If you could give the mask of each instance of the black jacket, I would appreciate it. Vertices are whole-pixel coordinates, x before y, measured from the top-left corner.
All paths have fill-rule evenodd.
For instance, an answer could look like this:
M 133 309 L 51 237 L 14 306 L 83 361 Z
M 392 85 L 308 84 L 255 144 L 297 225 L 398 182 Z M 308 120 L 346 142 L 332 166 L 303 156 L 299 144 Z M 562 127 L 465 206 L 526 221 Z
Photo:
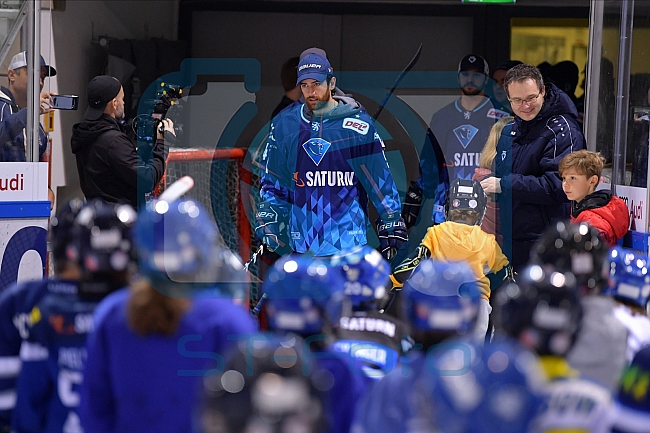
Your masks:
M 76 157 L 81 187 L 87 200 L 100 198 L 108 202 L 122 202 L 129 203 L 135 208 L 144 201 L 145 194 L 151 192 L 162 176 L 165 168 L 165 148 L 163 140 L 157 140 L 152 148 L 144 144 L 138 149 L 122 130 L 118 122 L 110 116 L 103 114 L 98 120 L 85 122 L 74 125 L 71 142 L 72 150 Z

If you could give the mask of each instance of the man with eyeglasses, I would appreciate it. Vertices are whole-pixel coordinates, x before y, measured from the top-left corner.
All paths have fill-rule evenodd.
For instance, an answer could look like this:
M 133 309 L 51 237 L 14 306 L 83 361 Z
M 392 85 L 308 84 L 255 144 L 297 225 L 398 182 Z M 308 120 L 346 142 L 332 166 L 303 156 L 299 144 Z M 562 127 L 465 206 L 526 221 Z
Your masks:
M 523 64 L 510 68 L 505 77 L 505 90 L 516 118 L 503 129 L 494 161 L 494 175 L 483 180 L 481 184 L 487 194 L 495 194 L 500 204 L 501 222 L 505 253 L 511 261 L 515 271 L 520 270 L 527 263 L 531 246 L 553 221 L 569 218 L 569 202 L 563 191 L 561 181 L 558 175 L 558 164 L 565 155 L 585 148 L 585 140 L 577 120 L 577 110 L 568 95 L 551 83 L 545 85 L 539 69 L 532 65 Z

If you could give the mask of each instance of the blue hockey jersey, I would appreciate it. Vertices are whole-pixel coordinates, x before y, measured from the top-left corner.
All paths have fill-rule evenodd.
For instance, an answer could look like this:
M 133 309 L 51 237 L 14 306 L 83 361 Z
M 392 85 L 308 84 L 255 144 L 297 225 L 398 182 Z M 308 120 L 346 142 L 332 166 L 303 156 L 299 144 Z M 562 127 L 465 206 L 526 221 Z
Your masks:
M 318 256 L 331 255 L 349 247 L 366 244 L 367 210 L 369 197 L 385 223 L 397 221 L 400 217 L 401 207 L 399 195 L 383 152 L 383 143 L 371 119 L 365 111 L 340 102 L 337 107 L 322 116 L 313 116 L 304 104 L 283 111 L 273 121 L 262 160 L 261 200 L 282 213 L 281 218 L 288 222 L 288 235 L 291 249 L 301 253 L 310 252 Z
M 34 308 L 45 295 L 53 291 L 76 291 L 76 282 L 51 279 L 19 283 L 7 289 L 0 294 L 0 431 L 8 430 L 11 424 L 11 417 L 16 401 L 16 382 L 21 366 L 19 355 L 22 342 L 28 339 L 32 324 L 37 317 Z
M 85 343 L 87 334 L 93 329 L 92 314 L 98 302 L 85 301 L 79 298 L 76 284 L 48 285 L 48 290 L 31 311 L 31 327 L 28 338 L 22 343 L 20 354 L 22 366 L 17 383 L 17 401 L 12 424 L 16 433 L 39 432 L 48 433 L 73 432 L 82 433 L 82 429 L 77 411 L 80 399 L 79 387 L 83 381 L 83 368 L 86 357 Z
M 95 328 L 88 338 L 87 347 L 88 355 L 81 392 L 80 416 L 84 431 L 93 433 L 118 432 L 191 432 L 191 418 L 203 376 L 224 370 L 226 354 L 237 342 L 257 332 L 256 326 L 249 314 L 230 300 L 202 298 L 194 299 L 191 306 L 181 319 L 175 334 L 169 337 L 154 335 L 143 337 L 133 332 L 127 323 L 128 290 L 120 290 L 105 298 L 94 313 Z

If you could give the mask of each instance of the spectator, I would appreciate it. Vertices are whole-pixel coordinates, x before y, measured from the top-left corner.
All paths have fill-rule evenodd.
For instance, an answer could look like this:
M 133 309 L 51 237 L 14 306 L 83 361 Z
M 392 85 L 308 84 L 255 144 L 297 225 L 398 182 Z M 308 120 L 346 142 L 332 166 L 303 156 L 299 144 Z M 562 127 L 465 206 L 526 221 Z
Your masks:
M 574 104 L 578 103 L 575 93 L 579 80 L 579 68 L 573 61 L 562 61 L 550 67 L 547 73 L 547 78 L 561 90 L 569 96 Z
M 295 84 L 297 80 L 297 69 L 299 61 L 299 57 L 292 57 L 283 64 L 281 71 L 281 80 L 285 93 L 279 103 L 274 110 L 271 117 L 272 119 L 285 108 L 299 99 L 302 95 L 302 93 L 299 86 Z
M 159 128 L 156 132 L 157 139 L 152 148 L 142 146 L 138 149 L 125 133 L 119 121 L 124 117 L 124 91 L 119 81 L 113 77 L 104 75 L 93 78 L 87 88 L 88 107 L 84 116 L 84 122 L 74 125 L 71 142 L 72 150 L 76 157 L 81 188 L 87 200 L 100 198 L 108 202 L 126 202 L 136 207 L 144 202 L 145 194 L 150 193 L 162 177 L 165 167 L 165 155 L 164 132 L 175 135 L 172 122 L 169 118 L 162 121 L 163 130 Z
M 497 146 L 497 156 L 495 166 L 495 175 L 482 180 L 481 184 L 487 194 L 496 194 L 500 205 L 501 225 L 504 238 L 504 252 L 509 258 L 515 271 L 521 270 L 527 262 L 532 245 L 554 220 L 568 219 L 570 207 L 557 172 L 560 160 L 567 154 L 585 148 L 585 140 L 577 122 L 577 113 L 574 105 L 566 94 L 551 83 L 545 86 L 540 71 L 532 65 L 522 64 L 512 68 L 506 73 L 505 86 L 515 117 L 511 125 L 510 136 L 502 136 Z
M 559 162 L 559 175 L 562 180 L 562 187 L 567 197 L 571 202 L 571 222 L 585 222 L 596 228 L 603 239 L 611 246 L 615 246 L 619 240 L 627 233 L 630 222 L 630 217 L 628 208 L 624 201 L 614 195 L 608 190 L 595 191 L 600 179 L 604 162 L 600 154 L 586 150 L 582 150 L 568 154 Z
M 258 208 L 256 234 L 270 250 L 285 254 L 291 250 L 301 253 L 309 252 L 319 256 L 333 255 L 346 248 L 366 244 L 367 207 L 369 197 L 380 215 L 376 222 L 382 254 L 387 258 L 392 257 L 407 238 L 403 220 L 399 213 L 401 207 L 399 195 L 383 152 L 383 142 L 375 128 L 372 120 L 356 101 L 350 98 L 338 99 L 333 95 L 336 81 L 328 59 L 316 54 L 310 54 L 301 59 L 298 71 L 298 81 L 306 102 L 286 109 L 274 119 L 261 163 L 264 170 L 261 180 L 261 202 Z
M 479 163 L 479 167 L 476 168 L 472 178 L 479 181 L 491 175 L 494 171 L 494 160 L 496 156 L 496 148 L 505 126 L 514 119 L 512 115 L 499 120 L 493 127 L 483 149 Z M 492 194 L 488 198 L 486 213 L 481 228 L 486 232 L 494 235 L 500 247 L 503 247 L 503 237 L 501 233 L 501 228 L 499 210 L 498 204 L 495 200 Z
M 416 223 L 423 198 L 434 198 L 433 214 L 424 221 L 427 225 L 438 224 L 445 221 L 444 209 L 449 182 L 457 178 L 470 179 L 479 163 L 480 153 L 492 126 L 499 119 L 510 114 L 505 111 L 496 109 L 489 98 L 485 95 L 484 90 L 489 81 L 489 67 L 485 59 L 477 55 L 471 54 L 462 58 L 458 66 L 458 82 L 461 92 L 460 97 L 435 113 L 430 122 L 429 142 L 425 143 L 420 160 L 420 176 L 409 188 L 403 213 L 408 229 Z

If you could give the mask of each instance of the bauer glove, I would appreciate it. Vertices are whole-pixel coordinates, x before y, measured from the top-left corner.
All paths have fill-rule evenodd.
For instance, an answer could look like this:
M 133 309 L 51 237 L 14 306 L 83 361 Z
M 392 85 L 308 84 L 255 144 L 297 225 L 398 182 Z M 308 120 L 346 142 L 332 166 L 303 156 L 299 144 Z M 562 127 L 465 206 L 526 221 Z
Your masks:
M 266 246 L 269 251 L 274 251 L 281 247 L 288 245 L 288 238 L 286 234 L 286 224 L 284 214 L 281 209 L 267 203 L 260 203 L 256 214 L 257 226 L 254 231 L 258 237 Z
M 386 260 L 391 260 L 396 254 L 399 249 L 408 239 L 408 237 L 405 223 L 403 217 L 396 221 L 385 223 L 378 217 L 376 221 L 377 232 L 380 244 L 379 251 Z

